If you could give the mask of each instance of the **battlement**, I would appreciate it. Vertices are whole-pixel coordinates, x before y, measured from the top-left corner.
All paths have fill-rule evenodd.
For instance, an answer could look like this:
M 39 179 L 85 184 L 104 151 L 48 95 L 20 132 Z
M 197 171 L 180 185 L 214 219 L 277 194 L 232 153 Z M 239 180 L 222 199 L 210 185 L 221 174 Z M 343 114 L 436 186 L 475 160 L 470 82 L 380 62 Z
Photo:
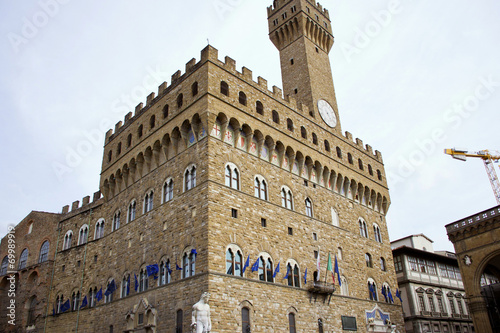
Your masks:
M 79 212 L 82 210 L 86 209 L 95 204 L 100 200 L 102 196 L 100 191 L 93 193 L 93 199 L 91 203 L 90 200 L 90 196 L 87 196 L 82 199 L 82 204 L 80 207 L 80 201 L 74 201 L 71 206 L 71 211 L 70 209 L 70 205 L 67 205 L 62 208 L 62 214 L 74 213 Z
M 290 0 L 275 0 L 274 2 L 273 0 L 273 5 L 268 7 L 267 9 L 268 15 L 268 17 L 270 17 L 287 5 L 290 3 Z M 314 8 L 315 8 L 321 13 L 328 19 L 330 19 L 329 12 L 326 8 L 322 8 L 324 7 L 318 2 L 317 4 L 315 1 L 307 0 L 303 0 L 300 2 L 306 2 L 312 6 Z

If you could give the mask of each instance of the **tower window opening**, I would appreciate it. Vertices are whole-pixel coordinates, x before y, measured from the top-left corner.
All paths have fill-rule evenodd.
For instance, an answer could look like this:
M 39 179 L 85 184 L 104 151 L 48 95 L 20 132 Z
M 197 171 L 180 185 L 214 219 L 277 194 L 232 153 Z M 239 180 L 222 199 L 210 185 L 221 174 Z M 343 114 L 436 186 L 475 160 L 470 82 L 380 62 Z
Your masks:
M 348 153 L 348 160 L 349 164 L 353 164 L 353 158 L 351 153 Z
M 143 125 L 140 125 L 138 129 L 138 137 L 141 138 L 143 134 Z
M 294 131 L 293 121 L 291 119 L 287 119 L 287 129 L 292 132 Z
M 256 112 L 261 115 L 265 114 L 264 113 L 264 108 L 262 102 L 258 101 L 256 103 Z
M 294 65 L 294 59 L 293 58 L 291 59 L 290 60 L 291 65 Z
M 183 104 L 183 94 L 181 93 L 177 98 L 177 106 L 179 109 L 182 108 Z
M 229 88 L 228 84 L 224 81 L 222 81 L 220 85 L 220 90 L 221 94 L 226 95 L 224 96 L 229 96 Z
M 296 6 L 292 6 L 291 11 L 293 13 L 297 12 L 296 11 Z
M 163 117 L 165 120 L 168 116 L 169 112 L 169 106 L 170 105 L 166 104 L 163 109 Z
M 307 13 L 310 13 L 310 9 L 311 8 L 307 7 L 306 8 Z
M 277 26 L 279 24 L 279 20 L 277 19 L 276 18 L 273 22 L 274 26 Z
M 380 170 L 377 170 L 377 177 L 379 181 L 382 181 L 382 174 Z
M 289 227 L 288 228 L 288 235 L 293 235 L 293 228 Z
M 108 162 L 111 162 L 112 158 L 112 153 L 111 149 L 108 153 Z
M 282 17 L 284 21 L 287 17 L 287 13 L 286 12 L 282 14 Z
M 132 134 L 129 134 L 127 138 L 127 147 L 130 147 L 132 142 Z
M 294 90 L 295 95 L 296 94 L 298 93 L 298 89 L 296 87 Z
M 150 129 L 153 129 L 155 126 L 155 115 L 152 115 L 150 119 Z
M 245 106 L 247 105 L 247 97 L 245 93 L 240 91 L 239 96 L 239 103 Z
M 301 137 L 305 139 L 307 139 L 307 132 L 306 130 L 302 125 L 301 130 Z
M 328 152 L 330 152 L 330 146 L 329 141 L 325 140 L 324 142 L 325 146 L 325 150 Z
M 316 134 L 314 132 L 312 135 L 313 140 L 313 144 L 318 145 L 318 139 Z
M 341 159 L 342 159 L 342 151 L 340 147 L 336 147 L 337 157 Z
M 121 154 L 122 146 L 121 141 L 119 144 L 118 142 L 117 151 L 117 155 L 120 155 Z
M 372 176 L 374 175 L 372 166 L 370 165 L 368 165 L 369 174 Z
M 272 113 L 272 118 L 273 122 L 279 124 L 279 113 L 278 115 L 277 111 L 273 110 Z
M 192 96 L 196 96 L 198 93 L 198 82 L 194 82 L 191 88 L 192 90 Z
M 319 50 L 317 46 L 315 49 L 318 54 L 319 52 Z
M 319 16 L 316 14 L 315 16 L 317 21 L 319 21 Z
M 267 220 L 265 218 L 261 218 L 261 226 L 265 228 L 266 226 L 267 228 Z

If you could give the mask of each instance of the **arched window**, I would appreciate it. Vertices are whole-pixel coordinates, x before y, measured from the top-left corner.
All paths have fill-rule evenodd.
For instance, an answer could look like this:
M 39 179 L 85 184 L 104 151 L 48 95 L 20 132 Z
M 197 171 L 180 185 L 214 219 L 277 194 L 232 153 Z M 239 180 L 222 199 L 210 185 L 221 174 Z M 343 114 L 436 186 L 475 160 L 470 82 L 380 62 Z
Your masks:
M 382 241 L 380 229 L 378 225 L 374 224 L 373 226 L 374 232 L 375 241 L 380 242 L 378 243 L 382 243 Z
M 307 132 L 305 128 L 305 127 L 302 126 L 301 129 L 301 137 L 305 139 L 307 139 Z
M 123 143 L 119 142 L 117 148 L 117 155 L 120 155 L 122 150 L 122 144 Z
M 324 141 L 325 149 L 327 152 L 330 152 L 330 145 L 328 140 L 326 140 Z
M 111 162 L 112 158 L 112 151 L 111 149 L 108 153 L 108 162 Z
M 177 100 L 177 107 L 178 109 L 182 108 L 183 104 L 183 95 L 182 93 L 178 95 Z
M 341 284 L 342 282 L 341 289 L 341 295 L 344 296 L 349 296 L 348 285 L 347 278 L 346 280 L 345 276 L 341 276 Z
M 37 300 L 36 296 L 33 296 L 30 301 L 28 311 L 27 322 L 27 326 L 31 326 L 35 325 L 36 317 L 35 313 L 37 304 Z
M 261 115 L 265 114 L 264 113 L 264 108 L 262 102 L 258 101 L 256 103 L 256 112 Z
M 280 120 L 279 122 L 279 115 L 277 111 L 275 110 L 273 110 L 272 113 L 272 118 L 273 122 L 279 124 Z
M 379 181 L 382 181 L 382 174 L 380 170 L 377 170 L 377 177 Z
M 263 200 L 267 200 L 268 199 L 267 190 L 267 184 L 265 180 L 261 177 L 256 177 L 254 181 L 254 193 L 255 197 L 259 198 Z
M 247 105 L 247 97 L 245 93 L 241 91 L 239 93 L 239 103 L 245 106 Z
M 95 234 L 94 239 L 98 239 L 103 237 L 104 235 L 104 219 L 101 219 L 97 221 L 95 229 Z
M 337 155 L 338 158 L 342 159 L 342 151 L 340 147 L 336 147 L 336 151 Z
M 313 144 L 318 145 L 318 139 L 316 134 L 314 133 L 312 133 L 312 136 Z
M 125 275 L 122 280 L 121 291 L 121 298 L 123 298 L 128 296 L 130 292 L 130 275 Z
M 247 333 L 251 332 L 250 319 L 250 312 L 248 308 L 247 307 L 243 307 L 242 310 L 242 333 Z
M 343 258 L 343 251 L 341 247 L 338 247 L 337 252 L 337 256 L 338 260 L 342 260 Z
M 116 289 L 114 280 L 112 280 L 107 282 L 106 291 L 104 294 L 104 303 L 111 303 L 113 300 L 113 293 L 115 289 Z
M 132 221 L 135 220 L 136 214 L 136 202 L 135 200 L 130 203 L 128 208 L 127 223 Z
M 33 228 L 34 222 L 30 222 L 28 226 L 28 234 L 31 234 L 33 230 Z
M 293 210 L 293 196 L 291 190 L 285 187 L 283 187 L 281 191 L 282 207 L 292 210 Z
M 139 275 L 139 292 L 142 292 L 148 290 L 149 285 L 149 281 L 146 268 L 142 268 Z
M 127 147 L 130 147 L 132 143 L 132 134 L 129 134 L 127 137 Z
M 306 214 L 308 217 L 312 217 L 313 216 L 312 203 L 310 199 L 308 198 L 306 198 L 305 203 L 306 210 Z
M 78 311 L 80 300 L 80 292 L 74 292 L 72 295 L 72 311 Z
M 228 164 L 225 169 L 225 185 L 234 189 L 239 189 L 239 172 L 235 165 L 229 164 Z
M 141 138 L 143 134 L 143 125 L 140 125 L 138 128 L 138 137 Z
M 324 333 L 323 325 L 323 321 L 320 317 L 318 320 L 318 329 L 319 333 Z
M 49 241 L 45 241 L 42 245 L 40 251 L 39 259 L 39 263 L 42 263 L 48 260 L 48 256 L 50 245 Z M 3 264 L 2 262 L 2 266 L 3 268 Z
M 196 166 L 192 166 L 186 169 L 184 176 L 185 184 L 185 191 L 189 190 L 195 187 L 196 185 Z
M 359 222 L 360 235 L 365 238 L 368 238 L 367 227 L 366 223 L 363 219 L 359 219 L 358 224 Z
M 348 153 L 348 160 L 349 164 L 353 164 L 353 158 L 351 153 Z
M 172 271 L 170 267 L 170 260 L 165 260 L 167 261 L 162 261 L 160 265 L 160 282 L 159 280 L 160 285 L 164 285 L 167 284 L 171 282 L 171 277 Z
M 223 81 L 222 81 L 220 85 L 220 90 L 221 94 L 226 95 L 224 96 L 229 96 L 229 87 L 227 83 Z
M 144 209 L 144 213 L 146 213 L 152 210 L 153 208 L 154 197 L 154 193 L 152 190 L 146 194 L 144 198 L 144 206 L 143 204 Z
M 20 256 L 18 269 L 22 269 L 26 267 L 28 256 L 28 249 L 24 249 L 21 254 Z
M 289 313 L 288 318 L 289 316 L 289 332 L 292 333 L 296 333 L 295 318 L 295 314 L 293 313 Z
M 372 166 L 369 164 L 368 167 L 369 174 L 372 176 L 374 175 Z
M 258 273 L 260 282 L 261 281 L 274 282 L 273 275 L 273 263 L 271 258 L 267 255 L 261 255 L 258 260 L 259 260 L 259 266 Z
M 155 115 L 152 115 L 150 118 L 150 129 L 153 129 L 155 126 Z
M 65 234 L 63 245 L 63 250 L 66 250 L 70 248 L 71 247 L 72 239 L 72 234 L 73 234 L 71 230 Z
M 61 313 L 61 308 L 63 304 L 64 295 L 63 297 L 63 295 L 59 295 L 58 297 L 57 295 L 56 302 L 56 312 L 57 314 Z
M 113 219 L 112 231 L 118 230 L 120 227 L 120 215 L 121 215 L 120 211 L 117 211 L 114 216 Z
M 89 229 L 87 225 L 83 225 L 85 226 L 82 226 L 79 232 L 79 234 L 78 245 L 82 245 L 86 243 L 87 243 L 88 239 L 88 233 Z
M 382 256 L 380 259 L 380 263 L 381 269 L 382 271 L 386 271 L 387 270 L 386 263 L 385 259 Z
M 367 253 L 365 255 L 366 266 L 370 268 L 374 267 L 373 266 L 373 263 L 371 254 Z
M 370 278 L 369 280 L 368 278 L 368 285 L 369 299 L 374 301 L 378 301 L 378 295 L 377 288 L 376 284 L 374 280 Z
M 90 308 L 92 308 L 96 306 L 96 299 L 97 291 L 97 287 L 92 288 L 94 289 L 90 288 L 89 290 L 88 297 L 88 303 Z
M 166 119 L 168 117 L 169 113 L 169 106 L 167 103 L 163 108 L 163 118 Z
M 358 165 L 360 170 L 364 170 L 364 168 L 363 163 L 361 159 L 358 159 Z
M 291 262 L 287 264 L 287 281 L 289 286 L 300 287 L 300 276 L 299 269 L 298 265 L 294 262 Z
M 243 257 L 241 251 L 237 249 L 233 249 L 229 248 L 226 252 L 226 274 L 231 275 L 239 276 L 243 276 L 242 269 L 242 263 Z
M 173 199 L 173 179 L 169 178 L 164 184 L 163 189 L 163 202 L 167 202 Z
M 194 82 L 191 87 L 192 95 L 192 96 L 196 96 L 198 93 L 198 82 Z
M 0 269 L 0 276 L 7 274 L 8 264 L 8 256 L 5 256 L 2 261 Z
M 192 249 L 190 252 L 185 252 L 183 258 L 183 278 L 185 278 L 196 275 L 195 274 L 195 267 L 196 255 Z
M 288 118 L 287 121 L 287 129 L 292 132 L 294 131 L 293 121 L 292 120 Z
M 183 331 L 183 310 L 179 309 L 178 311 L 177 309 L 176 320 L 176 333 L 182 333 Z

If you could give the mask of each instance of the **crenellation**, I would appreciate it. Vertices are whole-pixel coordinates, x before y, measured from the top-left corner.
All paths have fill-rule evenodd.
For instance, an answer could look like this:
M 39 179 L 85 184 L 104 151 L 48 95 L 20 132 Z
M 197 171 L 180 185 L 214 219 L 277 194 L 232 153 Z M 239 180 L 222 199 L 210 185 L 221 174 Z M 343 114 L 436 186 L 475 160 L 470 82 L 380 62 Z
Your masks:
M 268 81 L 260 76 L 258 76 L 258 85 L 263 88 L 267 91 L 268 89 Z
M 376 150 L 375 153 L 375 155 L 378 161 L 382 163 L 383 162 L 382 153 L 380 151 Z
M 74 211 L 78 209 L 79 208 L 79 204 L 80 202 L 78 201 L 74 201 L 72 204 L 71 210 Z
M 94 193 L 93 196 L 93 203 L 94 203 L 101 199 L 101 191 L 98 191 Z
M 105 137 L 105 142 L 109 142 L 113 134 L 113 130 L 111 129 L 110 129 L 106 132 Z
M 210 45 L 206 46 L 201 52 L 201 58 L 200 62 L 203 63 L 207 61 L 217 62 L 218 60 L 218 50 Z
M 237 71 L 236 70 L 236 61 L 228 56 L 225 56 L 225 60 L 224 65 L 227 69 L 233 72 Z
M 69 205 L 65 205 L 62 209 L 62 214 L 67 214 L 69 211 Z
M 173 85 L 178 82 L 175 81 L 178 81 L 181 77 L 182 74 L 180 70 L 176 71 L 171 77 L 171 84 Z
M 120 121 L 115 124 L 115 128 L 114 133 L 117 133 L 118 131 L 122 126 L 122 121 Z
M 153 92 L 151 93 L 147 96 L 147 100 L 146 104 L 147 106 L 151 106 L 153 104 L 155 97 L 155 93 Z
M 367 144 L 366 145 L 366 150 L 369 155 L 374 155 L 372 146 L 371 146 Z
M 348 143 L 352 143 L 354 142 L 353 140 L 353 136 L 350 132 L 346 131 L 345 134 L 345 138 L 350 142 Z
M 285 100 L 283 98 L 282 89 L 274 85 L 272 88 L 273 89 L 272 92 L 274 96 L 280 98 L 281 100 Z
M 196 59 L 194 58 L 193 58 L 188 62 L 186 64 L 185 69 L 185 73 L 190 73 L 195 67 L 196 63 Z
M 360 147 L 362 150 L 364 145 L 362 140 L 358 138 L 356 138 L 356 145 Z
M 253 82 L 253 71 L 251 70 L 246 67 L 242 67 L 242 74 L 245 79 Z
M 83 198 L 82 201 L 82 207 L 89 204 L 90 202 L 90 196 L 87 196 Z
M 168 83 L 167 82 L 163 82 L 158 88 L 158 96 L 162 96 L 164 94 L 168 87 Z
M 124 118 L 124 122 L 126 126 L 129 123 L 133 116 L 133 114 L 134 113 L 130 112 L 126 114 Z
M 140 115 L 140 113 L 144 107 L 144 105 L 142 102 L 138 104 L 135 109 L 135 113 L 134 116 L 137 116 L 139 113 Z

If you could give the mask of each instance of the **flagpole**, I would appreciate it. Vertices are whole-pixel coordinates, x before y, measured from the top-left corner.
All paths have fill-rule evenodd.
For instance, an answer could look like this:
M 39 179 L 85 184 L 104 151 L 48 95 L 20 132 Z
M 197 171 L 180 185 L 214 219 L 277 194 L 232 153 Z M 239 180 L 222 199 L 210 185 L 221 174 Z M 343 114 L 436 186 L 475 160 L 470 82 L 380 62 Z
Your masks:
M 83 293 L 83 289 L 82 291 L 84 276 L 85 272 L 86 258 L 88 243 L 88 232 L 87 235 L 87 239 L 85 245 L 85 249 L 83 262 L 82 273 L 80 289 L 80 299 L 82 299 Z M 78 333 L 79 321 L 80 309 L 80 305 L 78 305 L 77 315 L 76 326 L 76 333 Z M 89 217 L 89 227 L 91 224 L 92 212 L 92 208 L 90 208 Z
M 325 274 L 325 279 L 324 282 L 326 286 L 327 277 L 328 267 L 328 262 L 327 264 Z M 328 253 L 329 255 L 329 259 L 330 257 L 330 252 Z

